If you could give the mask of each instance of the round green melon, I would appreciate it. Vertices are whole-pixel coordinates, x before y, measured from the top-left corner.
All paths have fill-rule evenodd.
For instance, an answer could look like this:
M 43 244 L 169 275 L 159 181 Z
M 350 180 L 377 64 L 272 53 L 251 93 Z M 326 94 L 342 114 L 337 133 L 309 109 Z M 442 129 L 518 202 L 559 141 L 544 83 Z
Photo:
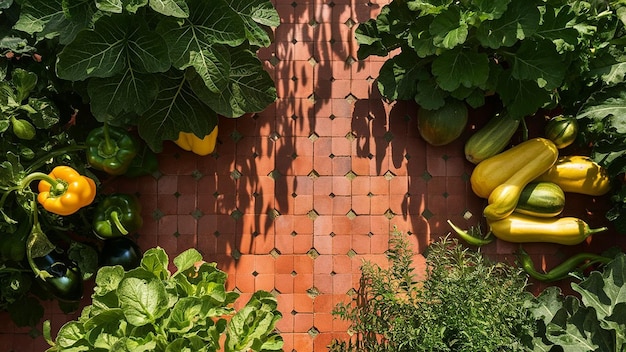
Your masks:
M 441 108 L 434 110 L 428 110 L 420 107 L 418 110 L 418 129 L 421 136 L 426 142 L 434 146 L 442 146 L 450 143 L 458 138 L 463 132 L 468 121 L 468 113 L 466 105 L 462 101 L 454 100 L 450 100 Z
M 546 123 L 545 130 L 546 137 L 552 141 L 556 145 L 558 149 L 562 149 L 572 144 L 576 140 L 578 132 L 578 123 L 576 118 L 572 116 L 567 116 L 559 115 L 552 118 Z

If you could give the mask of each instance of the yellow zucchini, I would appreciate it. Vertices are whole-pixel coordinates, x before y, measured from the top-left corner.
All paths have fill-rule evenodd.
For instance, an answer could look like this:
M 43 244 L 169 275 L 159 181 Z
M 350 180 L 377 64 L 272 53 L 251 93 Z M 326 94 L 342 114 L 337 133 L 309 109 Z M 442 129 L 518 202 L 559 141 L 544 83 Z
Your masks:
M 558 150 L 552 141 L 544 138 L 535 138 L 528 140 L 480 162 L 473 170 L 470 178 L 470 182 L 473 192 L 478 196 L 482 198 L 488 198 L 494 189 L 507 181 L 523 168 L 533 170 L 542 169 L 547 162 L 546 160 L 555 160 L 558 154 Z M 537 175 L 541 174 L 551 166 L 550 163 L 546 168 L 541 171 Z
M 500 239 L 508 242 L 521 243 L 538 242 L 553 243 L 567 245 L 575 245 L 583 242 L 585 239 L 593 234 L 608 230 L 606 227 L 591 229 L 587 223 L 580 219 L 575 217 L 549 218 L 541 218 L 515 213 L 503 219 L 494 221 L 486 220 L 493 234 Z
M 560 157 L 552 167 L 536 179 L 536 181 L 543 181 L 552 182 L 558 185 L 566 192 L 577 193 L 594 196 L 600 196 L 609 192 L 611 188 L 610 178 L 605 168 L 595 162 L 590 157 L 574 155 L 575 156 L 566 156 Z

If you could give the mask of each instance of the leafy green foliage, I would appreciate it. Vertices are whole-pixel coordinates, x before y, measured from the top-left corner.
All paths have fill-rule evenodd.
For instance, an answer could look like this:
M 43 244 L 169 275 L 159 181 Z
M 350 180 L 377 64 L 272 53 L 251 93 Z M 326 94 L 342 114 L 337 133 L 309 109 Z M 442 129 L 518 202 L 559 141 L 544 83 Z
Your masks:
M 537 320 L 540 332 L 535 339 L 535 351 L 553 351 L 560 347 L 564 351 L 623 351 L 626 347 L 626 317 L 624 310 L 626 306 L 626 298 L 624 294 L 626 279 L 626 255 L 621 253 L 603 268 L 602 272 L 595 271 L 579 283 L 572 283 L 572 288 L 579 294 L 581 298 L 574 296 L 563 296 L 559 288 L 550 286 L 537 297 L 536 305 L 531 309 Z
M 388 100 L 413 99 L 421 106 L 428 109 L 437 109 L 443 105 L 447 97 L 463 100 L 473 107 L 484 105 L 484 94 L 495 93 L 512 116 L 518 118 L 536 113 L 541 108 L 548 108 L 571 103 L 570 99 L 589 81 L 589 68 L 598 64 L 598 54 L 621 44 L 612 42 L 619 18 L 623 18 L 623 2 L 567 1 L 555 0 L 509 1 L 497 0 L 451 1 L 431 0 L 412 0 L 408 1 L 394 1 L 384 6 L 377 17 L 358 26 L 356 36 L 359 43 L 358 58 L 363 59 L 371 55 L 385 56 L 394 54 L 381 68 L 378 83 L 381 92 Z M 608 80 L 623 81 L 625 56 L 610 56 L 613 63 L 596 71 Z
M 277 301 L 270 293 L 262 291 L 255 292 L 244 307 L 237 311 L 231 306 L 238 300 L 239 294 L 225 290 L 226 274 L 218 269 L 215 263 L 204 263 L 200 254 L 196 249 L 189 249 L 172 260 L 177 270 L 173 275 L 169 271 L 169 258 L 162 248 L 154 248 L 146 251 L 138 268 L 126 272 L 121 266 L 102 267 L 98 272 L 91 305 L 84 308 L 78 320 L 68 322 L 61 327 L 54 342 L 51 338 L 49 324 L 43 331 L 51 347 L 48 351 L 86 350 L 129 351 L 215 351 L 222 350 L 226 352 L 245 351 L 280 351 L 284 342 L 274 328 L 281 315 L 277 308 Z
M 563 96 L 564 101 L 568 102 L 564 107 L 567 112 L 578 119 L 580 130 L 578 144 L 590 148 L 590 154 L 593 159 L 608 170 L 609 175 L 614 182 L 610 197 L 612 208 L 607 212 L 606 216 L 620 233 L 626 233 L 626 184 L 622 181 L 626 172 L 626 106 L 626 50 L 624 44 L 626 40 L 626 3 L 619 1 L 611 1 L 611 13 L 604 7 L 586 9 L 598 15 L 603 14 L 602 20 L 597 27 L 598 33 L 592 41 L 594 49 L 585 60 L 586 65 L 581 66 L 581 80 L 576 84 L 570 83 L 569 89 Z
M 61 111 L 68 112 L 58 98 L 56 82 L 49 79 L 50 75 L 45 65 L 26 56 L 20 60 L 0 59 L 0 149 L 4 156 L 0 162 L 0 310 L 8 311 L 14 323 L 19 326 L 35 326 L 43 316 L 44 311 L 40 301 L 52 298 L 51 294 L 43 289 L 27 262 L 26 253 L 26 242 L 33 225 L 32 213 L 38 209 L 33 209 L 32 204 L 36 188 L 26 187 L 22 183 L 25 177 L 32 172 L 49 172 L 54 165 L 63 164 L 71 166 L 83 174 L 87 172 L 81 147 L 70 133 L 62 127 Z M 39 215 L 42 227 L 56 243 L 65 243 L 67 232 L 90 233 L 90 229 L 81 219 L 82 213 L 67 217 L 62 217 L 43 211 Z M 76 261 L 84 271 L 85 278 L 95 271 L 97 254 L 93 249 L 83 246 L 82 250 L 74 253 Z M 70 305 L 59 304 L 63 310 L 73 309 Z
M 478 252 L 469 251 L 457 242 L 446 237 L 432 244 L 426 251 L 427 277 L 421 281 L 416 281 L 412 265 L 414 254 L 405 235 L 395 232 L 392 236 L 389 250 L 390 266 L 385 269 L 366 261 L 362 267 L 361 287 L 350 303 L 338 305 L 334 311 L 336 315 L 351 322 L 351 330 L 358 335 L 356 344 L 334 341 L 331 351 L 523 351 L 529 347 L 534 333 L 534 320 L 526 306 L 532 295 L 525 291 L 526 277 L 521 270 L 503 263 L 491 262 Z
M 268 29 L 279 24 L 278 14 L 269 0 L 159 0 L 126 1 L 118 0 L 95 0 L 70 3 L 60 0 L 25 0 L 20 2 L 20 9 L 11 33 L 32 35 L 49 43 L 47 48 L 55 48 L 51 54 L 58 55 L 55 65 L 59 79 L 79 83 L 74 86 L 89 102 L 92 113 L 97 120 L 115 125 L 136 125 L 142 137 L 153 151 L 161 151 L 163 140 L 175 140 L 180 131 L 192 132 L 199 136 L 207 135 L 217 125 L 217 114 L 229 117 L 238 117 L 248 112 L 261 111 L 276 98 L 274 83 L 256 56 L 256 50 L 271 43 Z

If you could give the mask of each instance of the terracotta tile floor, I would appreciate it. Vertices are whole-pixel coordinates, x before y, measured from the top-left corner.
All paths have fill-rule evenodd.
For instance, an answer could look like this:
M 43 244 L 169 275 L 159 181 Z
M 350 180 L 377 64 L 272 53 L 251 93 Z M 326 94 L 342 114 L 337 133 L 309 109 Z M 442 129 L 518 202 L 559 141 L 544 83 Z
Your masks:
M 347 293 L 358 286 L 360 261 L 370 260 L 384 265 L 389 233 L 394 227 L 411 234 L 417 251 L 421 250 L 433 239 L 448 233 L 447 218 L 462 226 L 474 224 L 484 204 L 471 193 L 468 183 L 471 166 L 464 158 L 463 142 L 471 127 L 459 141 L 444 147 L 429 147 L 419 136 L 416 125 L 416 107 L 410 103 L 384 104 L 375 87 L 375 79 L 385 58 L 371 58 L 365 61 L 356 61 L 357 42 L 353 39 L 356 26 L 377 14 L 387 0 L 276 0 L 282 23 L 275 31 L 275 44 L 258 53 L 277 84 L 278 100 L 261 113 L 237 119 L 220 119 L 219 145 L 214 156 L 198 157 L 168 143 L 160 157 L 160 175 L 133 180 L 118 180 L 114 186 L 119 190 L 138 194 L 142 202 L 145 223 L 138 240 L 143 249 L 160 245 L 172 256 L 190 247 L 198 248 L 208 261 L 214 261 L 229 274 L 228 289 L 242 291 L 242 301 L 255 290 L 269 290 L 277 295 L 283 318 L 277 325 L 285 341 L 284 350 L 302 352 L 325 351 L 332 338 L 346 338 L 346 322 L 333 319 L 330 312 L 338 302 L 348 300 Z M 46 346 L 41 337 L 32 340 L 27 330 L 14 328 L 5 316 L 0 321 L 0 351 L 43 351 Z M 538 245 L 526 247 L 546 264 L 564 257 L 567 250 L 557 246 Z M 497 259 L 510 260 L 517 246 L 498 241 L 482 250 Z M 52 319 L 53 332 L 76 315 L 63 315 L 52 302 L 46 310 L 46 319 Z M 573 213 L 602 205 L 585 200 L 587 207 L 570 207 Z M 601 247 L 610 246 L 612 239 L 604 236 L 595 242 Z M 475 214 L 468 222 L 462 217 L 468 214 Z

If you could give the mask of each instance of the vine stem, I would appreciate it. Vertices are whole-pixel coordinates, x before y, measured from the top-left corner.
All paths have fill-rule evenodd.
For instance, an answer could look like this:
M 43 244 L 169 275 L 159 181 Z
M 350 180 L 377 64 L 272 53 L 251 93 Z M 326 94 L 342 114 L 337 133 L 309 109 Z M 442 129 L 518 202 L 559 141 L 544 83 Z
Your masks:
M 83 150 L 87 148 L 85 145 L 71 145 L 61 148 L 57 149 L 48 153 L 48 154 L 32 163 L 30 166 L 25 169 L 25 173 L 30 173 L 45 164 L 50 159 L 60 155 L 66 154 L 73 151 Z

